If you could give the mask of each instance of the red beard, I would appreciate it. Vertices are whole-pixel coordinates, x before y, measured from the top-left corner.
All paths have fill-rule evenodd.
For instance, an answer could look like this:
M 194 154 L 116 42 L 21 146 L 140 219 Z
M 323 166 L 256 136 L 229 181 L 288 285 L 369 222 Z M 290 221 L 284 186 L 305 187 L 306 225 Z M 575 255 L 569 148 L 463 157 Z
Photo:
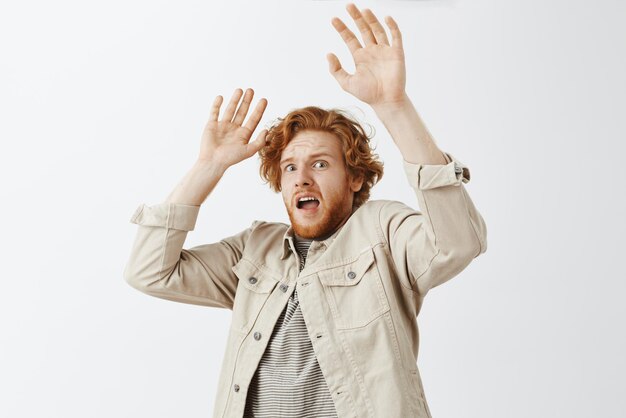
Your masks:
M 351 212 L 344 207 L 336 204 L 328 209 L 321 201 L 317 209 L 318 213 L 309 218 L 302 215 L 303 211 L 297 214 L 293 213 L 302 211 L 296 207 L 289 207 L 287 210 L 294 233 L 301 237 L 309 239 L 313 239 L 326 237 L 332 235 L 349 215 Z

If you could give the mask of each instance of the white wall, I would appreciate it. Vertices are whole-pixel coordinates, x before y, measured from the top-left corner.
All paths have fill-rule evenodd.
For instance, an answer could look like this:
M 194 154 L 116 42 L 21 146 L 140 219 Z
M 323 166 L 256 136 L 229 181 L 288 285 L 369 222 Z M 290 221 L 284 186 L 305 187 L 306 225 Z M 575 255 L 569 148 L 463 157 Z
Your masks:
M 343 92 L 328 72 L 325 53 L 335 52 L 350 72 L 353 68 L 348 50 L 329 22 L 335 14 L 354 27 L 341 1 L 88 1 L 4 3 L 0 9 L 0 136 L 3 285 L 0 294 L 0 417 L 210 417 L 231 313 L 152 298 L 130 288 L 121 277 L 137 227 L 128 221 L 138 205 L 161 203 L 193 163 L 211 100 L 220 93 L 228 98 L 236 87 L 252 87 L 270 102 L 262 125 L 302 105 L 349 108 L 378 131 L 374 141 L 387 170 L 372 196 L 417 204 L 402 171 L 399 152 L 369 107 Z M 356 4 L 396 18 L 403 33 L 408 69 L 408 92 L 438 144 L 470 167 L 472 177 L 466 188 L 488 224 L 488 250 L 456 278 L 429 293 L 419 318 L 421 339 L 419 366 L 434 417 L 626 417 L 623 376 L 626 371 L 624 240 L 624 120 L 626 87 L 626 3 L 618 1 L 544 0 L 433 0 L 429 1 L 364 1 Z M 186 247 L 214 241 L 248 227 L 254 219 L 288 221 L 281 199 L 260 182 L 257 157 L 230 169 L 201 210 L 196 230 L 189 234 Z

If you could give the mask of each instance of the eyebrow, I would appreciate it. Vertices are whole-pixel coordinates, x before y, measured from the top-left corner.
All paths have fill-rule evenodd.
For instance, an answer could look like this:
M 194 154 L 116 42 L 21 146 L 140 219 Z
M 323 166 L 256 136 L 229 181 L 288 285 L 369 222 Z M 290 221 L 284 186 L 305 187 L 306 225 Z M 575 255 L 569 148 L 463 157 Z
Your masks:
M 309 158 L 316 158 L 322 156 L 331 157 L 329 158 L 334 159 L 334 157 L 330 154 L 326 152 L 318 152 L 309 156 Z M 293 157 L 288 157 L 288 158 L 281 160 L 279 164 L 281 165 L 287 162 L 292 161 L 293 161 Z

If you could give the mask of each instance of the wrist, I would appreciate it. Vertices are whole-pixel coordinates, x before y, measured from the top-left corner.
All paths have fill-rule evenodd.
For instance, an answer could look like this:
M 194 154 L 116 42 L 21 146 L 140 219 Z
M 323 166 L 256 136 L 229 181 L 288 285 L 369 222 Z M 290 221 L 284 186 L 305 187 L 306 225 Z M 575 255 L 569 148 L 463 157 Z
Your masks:
M 412 103 L 405 91 L 397 100 L 386 101 L 370 105 L 372 108 L 377 115 L 377 116 L 382 117 L 406 110 L 413 107 Z
M 198 159 L 192 167 L 192 171 L 200 172 L 205 175 L 216 175 L 220 177 L 225 173 L 229 166 L 223 164 L 222 162 L 216 159 Z

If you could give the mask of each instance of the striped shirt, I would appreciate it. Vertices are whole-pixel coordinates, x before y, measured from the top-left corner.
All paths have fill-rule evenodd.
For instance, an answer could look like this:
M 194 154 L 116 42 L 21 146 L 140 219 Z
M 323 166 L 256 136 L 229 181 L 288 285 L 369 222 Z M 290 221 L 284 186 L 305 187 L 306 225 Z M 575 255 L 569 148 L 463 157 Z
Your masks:
M 337 416 L 330 392 L 323 376 L 311 343 L 299 304 L 297 291 L 294 289 L 286 306 L 276 324 L 265 351 L 249 387 L 244 415 L 245 418 L 329 418 Z M 294 243 L 300 256 L 300 272 L 304 267 L 308 251 L 312 240 L 294 236 Z

